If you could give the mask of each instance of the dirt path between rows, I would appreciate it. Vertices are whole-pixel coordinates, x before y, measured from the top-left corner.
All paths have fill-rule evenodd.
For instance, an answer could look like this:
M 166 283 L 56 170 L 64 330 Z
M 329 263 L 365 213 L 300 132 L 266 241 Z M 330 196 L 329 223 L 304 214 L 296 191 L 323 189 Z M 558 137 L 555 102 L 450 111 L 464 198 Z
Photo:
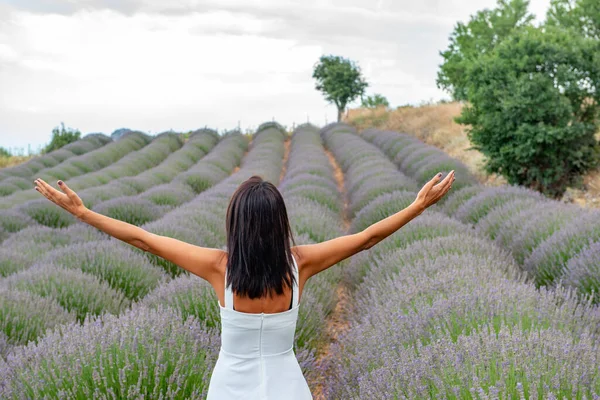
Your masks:
M 287 167 L 288 161 L 291 145 L 291 138 L 288 138 L 284 143 L 284 154 L 282 164 L 282 168 L 279 180 L 280 184 L 283 180 L 287 171 Z
M 326 326 L 327 341 L 317 352 L 317 361 L 316 359 L 318 373 L 309 384 L 313 390 L 313 395 L 316 400 L 322 400 L 326 399 L 323 390 L 326 383 L 326 377 L 330 375 L 327 367 L 332 360 L 331 345 L 338 342 L 339 337 L 349 329 L 349 322 L 348 317 L 350 310 L 351 299 L 350 298 L 350 290 L 345 281 L 343 279 L 338 285 L 336 289 L 337 302 L 333 312 L 327 317 Z M 331 152 L 325 151 L 334 170 L 334 177 L 336 180 L 340 194 L 344 200 L 343 223 L 344 231 L 348 233 L 350 226 L 350 222 L 347 211 L 348 203 L 345 188 L 343 172 Z

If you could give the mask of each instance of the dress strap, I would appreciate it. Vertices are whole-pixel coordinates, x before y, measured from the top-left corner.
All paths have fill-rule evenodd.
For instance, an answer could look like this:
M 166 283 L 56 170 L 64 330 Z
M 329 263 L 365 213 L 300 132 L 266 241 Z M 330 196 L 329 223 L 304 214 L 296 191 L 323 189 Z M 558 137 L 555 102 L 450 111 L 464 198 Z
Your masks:
M 233 293 L 230 286 L 227 286 L 227 270 L 226 268 L 225 275 L 225 286 L 224 284 L 225 289 L 224 302 L 225 302 L 224 307 L 233 310 Z
M 295 259 L 293 255 L 292 254 L 293 264 L 294 264 L 293 271 L 295 282 L 293 286 L 293 290 L 292 294 L 293 298 L 293 307 L 296 307 L 299 303 L 299 278 L 298 267 Z

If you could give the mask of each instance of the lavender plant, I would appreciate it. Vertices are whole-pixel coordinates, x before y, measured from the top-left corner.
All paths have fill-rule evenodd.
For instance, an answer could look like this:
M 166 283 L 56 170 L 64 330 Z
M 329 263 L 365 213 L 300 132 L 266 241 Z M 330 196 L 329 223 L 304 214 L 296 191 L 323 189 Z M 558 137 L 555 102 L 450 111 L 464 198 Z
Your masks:
M 184 320 L 175 310 L 160 307 L 156 309 L 138 307 L 118 317 L 108 314 L 86 320 L 83 325 L 71 324 L 59 326 L 36 344 L 31 344 L 16 351 L 7 357 L 6 364 L 0 372 L 5 383 L 0 388 L 0 397 L 7 399 L 42 398 L 130 398 L 201 399 L 206 395 L 210 372 L 217 356 L 218 338 L 216 332 L 206 330 L 192 317 Z
M 479 220 L 485 216 L 493 209 L 517 198 L 531 198 L 539 202 L 545 201 L 545 197 L 538 192 L 528 189 L 516 186 L 504 186 L 489 188 L 472 197 L 463 204 L 458 209 L 454 215 L 458 219 L 466 223 L 477 224 Z
M 118 314 L 128 306 L 130 302 L 121 292 L 113 289 L 105 282 L 94 276 L 75 269 L 66 269 L 51 263 L 43 263 L 11 276 L 1 282 L 2 286 L 17 290 L 25 291 L 53 299 L 65 309 L 76 313 L 78 321 L 83 322 L 87 315 L 99 315 L 104 312 Z
M 168 306 L 176 309 L 185 320 L 190 316 L 194 317 L 202 324 L 207 327 L 220 329 L 220 325 L 219 308 L 217 298 L 211 286 L 205 281 L 195 276 L 189 275 L 184 275 L 176 278 L 165 284 L 159 286 L 139 302 L 141 305 L 152 308 L 156 308 L 162 306 Z
M 68 312 L 62 307 L 52 298 L 46 298 L 33 293 L 17 290 L 13 290 L 2 287 L 0 289 L 0 329 L 4 334 L 5 340 L 7 344 L 13 346 L 26 344 L 37 339 L 49 329 L 59 325 L 68 323 L 76 320 L 76 314 L 72 312 Z
M 598 293 L 600 292 L 600 241 L 596 241 L 586 247 L 574 257 L 570 258 L 567 263 L 565 275 L 565 283 L 570 286 L 577 288 L 580 293 L 591 298 L 595 303 L 599 303 Z
M 600 213 L 594 212 L 582 212 L 581 214 L 550 236 L 534 249 L 524 262 L 524 267 L 534 278 L 537 285 L 541 286 L 552 285 L 562 278 L 568 261 L 579 253 L 584 248 L 600 239 Z
M 52 262 L 66 268 L 77 269 L 98 277 L 107 283 L 110 287 L 123 293 L 125 297 L 134 301 L 143 297 L 156 287 L 167 280 L 166 274 L 159 268 L 151 264 L 144 256 L 124 247 L 115 245 L 116 240 L 103 240 L 105 241 L 89 242 L 76 244 L 47 253 L 42 262 Z

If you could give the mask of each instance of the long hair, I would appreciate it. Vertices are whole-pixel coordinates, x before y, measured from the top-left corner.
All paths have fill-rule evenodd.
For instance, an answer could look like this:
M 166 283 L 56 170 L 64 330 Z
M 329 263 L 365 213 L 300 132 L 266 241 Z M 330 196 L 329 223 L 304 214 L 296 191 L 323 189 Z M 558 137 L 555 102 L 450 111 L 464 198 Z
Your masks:
M 226 222 L 228 255 L 227 266 L 227 286 L 231 285 L 233 292 L 241 296 L 247 296 L 251 299 L 272 296 L 274 292 L 279 295 L 284 294 L 284 288 L 292 288 L 294 281 L 291 245 L 294 241 L 291 231 L 286 208 L 283 198 L 278 190 L 272 183 L 265 181 L 260 176 L 253 176 L 240 185 L 232 197 L 228 207 Z

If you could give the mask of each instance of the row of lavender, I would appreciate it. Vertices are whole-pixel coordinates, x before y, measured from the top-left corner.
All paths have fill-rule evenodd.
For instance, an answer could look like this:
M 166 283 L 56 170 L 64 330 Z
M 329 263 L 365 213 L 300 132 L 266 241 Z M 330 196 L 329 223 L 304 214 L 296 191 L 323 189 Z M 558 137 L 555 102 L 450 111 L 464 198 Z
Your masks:
M 464 165 L 448 156 L 440 150 L 425 144 L 412 136 L 390 131 L 369 130 L 362 133 L 364 138 L 378 145 L 399 167 L 401 171 L 423 183 L 434 169 L 444 170 L 457 169 L 456 191 L 445 202 L 445 212 L 465 223 L 474 225 L 477 231 L 493 240 L 499 245 L 510 250 L 521 267 L 535 282 L 537 286 L 548 286 L 565 285 L 576 288 L 583 296 L 593 296 L 594 303 L 600 301 L 598 294 L 600 290 L 600 213 L 547 199 L 538 193 L 521 187 L 505 186 L 492 188 L 477 184 Z
M 105 168 L 109 168 L 118 161 L 131 153 L 141 149 L 153 141 L 151 136 L 138 132 L 129 132 L 117 141 L 112 142 L 78 156 L 68 158 L 56 165 L 36 171 L 34 176 L 39 177 L 47 181 L 55 181 L 59 179 L 65 180 L 86 174 L 93 173 Z M 36 198 L 35 193 L 24 189 L 31 189 L 32 185 L 28 185 L 0 199 L 0 209 L 10 208 L 16 205 L 32 199 Z M 31 178 L 28 183 L 32 183 Z
M 217 145 L 218 138 L 214 132 L 200 132 L 191 136 L 184 146 L 173 152 L 159 164 L 137 175 L 116 179 L 106 184 L 79 191 L 69 180 L 69 185 L 80 195 L 87 206 L 106 215 L 138 225 L 158 218 L 166 212 L 188 201 L 200 191 L 225 178 L 238 164 L 247 145 L 245 137 L 237 134 L 226 137 Z M 46 199 L 41 198 L 27 203 L 22 207 L 0 211 L 0 222 L 10 233 L 5 240 L 0 251 L 0 276 L 6 276 L 29 266 L 54 247 L 103 237 L 100 231 L 75 223 L 75 218 Z M 34 211 L 35 220 L 25 213 Z M 58 229 L 64 225 L 69 226 L 64 229 Z M 146 147 L 151 151 L 152 144 Z M 130 196 L 123 195 L 137 193 Z M 209 155 L 204 157 L 210 151 Z
M 205 395 L 209 374 L 215 362 L 218 348 L 217 320 L 218 308 L 212 289 L 197 277 L 183 275 L 168 282 L 163 280 L 153 291 L 120 315 L 106 314 L 97 317 L 87 316 L 82 325 L 75 322 L 60 325 L 40 339 L 38 344 L 16 347 L 0 364 L 0 397 L 7 398 L 201 398 Z M 259 174 L 272 181 L 277 181 L 282 164 L 284 134 L 267 126 L 256 133 L 251 149 L 238 172 L 198 196 L 184 207 L 177 208 L 145 226 L 151 232 L 171 230 L 174 236 L 189 236 L 197 244 L 212 242 L 219 246 L 224 245 L 224 213 L 228 198 L 241 181 L 254 174 Z M 114 240 L 107 240 L 106 247 L 116 254 L 121 254 L 128 246 Z M 123 263 L 114 258 L 103 266 L 108 270 L 118 270 L 130 261 L 131 257 Z M 131 284 L 144 278 L 125 274 L 123 282 Z M 110 258 L 110 254 L 106 251 L 92 258 Z M 153 274 L 146 264 L 145 274 Z
M 8 350 L 9 346 L 24 344 L 37 338 L 47 329 L 74 319 L 82 322 L 87 316 L 98 315 L 104 312 L 118 314 L 161 284 L 169 280 L 170 275 L 183 270 L 175 265 L 165 265 L 164 260 L 126 245 L 118 247 L 102 232 L 83 224 L 75 224 L 65 229 L 57 229 L 34 227 L 23 229 L 4 242 L 0 254 L 0 266 L 3 275 L 14 274 L 0 281 L 0 331 L 4 332 L 4 345 L 0 347 L 0 355 Z M 234 135 L 224 139 L 205 157 L 184 174 L 196 172 L 200 178 L 216 166 L 224 168 L 227 160 L 231 171 L 239 162 L 248 142 L 240 135 Z M 225 173 L 221 172 L 211 179 L 217 180 Z M 185 155 L 178 151 L 172 154 Z
M 440 212 L 441 207 L 434 206 L 369 251 L 355 257 L 350 264 L 355 287 L 355 305 L 350 317 L 351 328 L 332 348 L 333 360 L 329 368 L 327 398 L 376 399 L 450 398 L 454 399 L 513 398 L 594 398 L 600 394 L 600 351 L 598 336 L 600 313 L 597 307 L 583 304 L 568 290 L 540 290 L 520 277 L 519 269 L 509 253 L 477 235 L 470 227 Z M 371 186 L 381 194 L 359 211 L 352 230 L 358 231 L 383 217 L 403 208 L 415 199 L 417 186 L 390 163 L 382 152 L 358 137 L 352 129 L 344 126 L 335 126 L 325 135 L 327 144 L 343 166 L 347 181 L 351 182 L 362 174 L 365 165 L 378 165 L 368 173 L 372 177 L 348 192 L 351 199 Z M 407 182 L 403 188 L 397 182 Z
M 293 231 L 299 243 L 310 243 L 331 238 L 341 233 L 341 206 L 331 167 L 325 155 L 317 132 L 312 126 L 299 127 L 292 137 L 286 172 L 280 186 L 286 202 Z M 282 168 L 283 149 L 277 140 L 272 147 L 265 147 L 261 153 L 252 152 L 246 157 L 256 165 L 251 169 L 243 168 L 229 179 L 198 197 L 197 205 L 189 204 L 176 215 L 171 215 L 168 221 L 170 229 L 161 223 L 148 224 L 147 229 L 153 231 L 167 229 L 167 234 L 189 241 L 187 230 L 201 233 L 202 242 L 196 244 L 214 247 L 224 247 L 226 242 L 224 224 L 226 209 L 230 196 L 240 183 L 252 175 L 257 174 L 272 182 L 277 182 Z M 314 373 L 314 356 L 316 348 L 324 338 L 324 318 L 332 309 L 336 300 L 333 286 L 339 272 L 332 271 L 308 282 L 304 290 L 295 342 L 298 357 L 305 373 Z M 141 301 L 144 305 L 152 307 L 166 304 L 178 309 L 184 316 L 193 315 L 210 328 L 219 328 L 219 309 L 214 293 L 208 284 L 191 276 L 182 276 L 159 288 Z M 268 130 L 280 133 L 275 139 L 280 140 L 283 132 L 276 126 Z M 256 166 L 261 162 L 265 164 L 261 170 Z M 306 159 L 313 160 L 310 164 L 305 163 Z M 263 135 L 262 140 L 270 139 Z
M 89 134 L 83 138 L 66 145 L 61 148 L 40 156 L 35 157 L 26 162 L 0 170 L 0 181 L 2 185 L 0 188 L 0 196 L 6 196 L 16 191 L 30 188 L 32 179 L 35 174 L 45 169 L 54 167 L 68 159 L 79 156 L 97 149 L 111 142 L 111 138 L 103 134 Z
M 69 185 L 78 193 L 86 205 L 90 208 L 100 201 L 122 196 L 137 194 L 153 186 L 171 181 L 175 175 L 187 169 L 211 150 L 219 139 L 216 133 L 209 131 L 200 131 L 191 136 L 184 146 L 176 134 L 161 134 L 149 144 L 138 150 L 131 151 L 125 156 L 120 158 L 112 164 L 93 172 L 81 175 L 68 180 Z M 69 226 L 76 221 L 71 215 L 40 197 L 33 189 L 32 181 L 28 191 L 22 192 L 23 196 L 34 199 L 20 203 L 15 203 L 11 209 L 0 211 L 0 226 L 8 235 L 28 226 L 38 224 L 55 228 Z M 93 152 L 87 155 L 91 158 L 99 155 Z M 67 168 L 62 163 L 55 168 Z M 136 136 L 129 134 L 123 140 Z M 56 177 L 47 183 L 54 184 Z M 111 146 L 107 146 L 105 150 L 109 151 Z M 125 144 L 124 149 L 129 148 Z

